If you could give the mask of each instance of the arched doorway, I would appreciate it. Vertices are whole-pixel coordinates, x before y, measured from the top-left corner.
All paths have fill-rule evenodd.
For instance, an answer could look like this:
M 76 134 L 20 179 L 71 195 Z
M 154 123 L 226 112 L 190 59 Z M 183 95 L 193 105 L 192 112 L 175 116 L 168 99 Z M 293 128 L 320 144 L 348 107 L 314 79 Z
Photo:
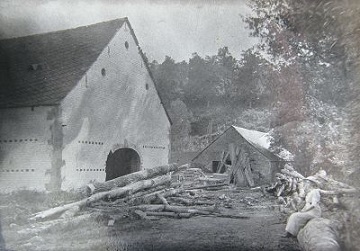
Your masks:
M 134 150 L 130 148 L 121 148 L 112 153 L 112 151 L 110 151 L 109 155 L 108 155 L 106 163 L 106 181 L 111 180 L 124 175 L 135 172 L 140 170 L 140 157 L 138 153 Z

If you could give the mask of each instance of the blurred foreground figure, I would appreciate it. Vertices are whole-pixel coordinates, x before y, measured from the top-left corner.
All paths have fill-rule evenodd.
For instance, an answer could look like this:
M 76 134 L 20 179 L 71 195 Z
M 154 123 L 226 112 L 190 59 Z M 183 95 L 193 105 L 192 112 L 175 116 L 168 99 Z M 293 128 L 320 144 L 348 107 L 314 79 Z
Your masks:
M 318 189 L 315 182 L 310 179 L 304 179 L 304 190 L 306 195 L 305 200 L 305 205 L 301 211 L 293 213 L 289 218 L 285 229 L 288 235 L 297 236 L 298 232 L 305 226 L 308 221 L 314 218 L 321 217 L 320 198 L 321 198 L 320 193 L 320 189 Z

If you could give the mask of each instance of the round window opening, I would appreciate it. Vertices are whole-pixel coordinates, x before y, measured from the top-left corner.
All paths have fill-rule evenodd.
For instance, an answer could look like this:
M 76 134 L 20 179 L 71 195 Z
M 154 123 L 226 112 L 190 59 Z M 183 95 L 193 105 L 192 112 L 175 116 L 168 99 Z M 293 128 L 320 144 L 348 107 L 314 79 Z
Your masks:
M 106 75 L 106 71 L 105 68 L 102 68 L 101 71 L 102 76 L 105 76 Z
M 129 45 L 128 41 L 125 41 L 125 48 L 128 49 L 129 47 Z

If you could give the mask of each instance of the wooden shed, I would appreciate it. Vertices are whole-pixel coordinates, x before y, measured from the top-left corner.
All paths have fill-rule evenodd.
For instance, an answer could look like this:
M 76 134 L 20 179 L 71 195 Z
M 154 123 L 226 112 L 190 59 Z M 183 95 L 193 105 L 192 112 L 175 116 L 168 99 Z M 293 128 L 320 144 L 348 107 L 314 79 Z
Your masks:
M 146 168 L 167 164 L 169 159 L 170 147 L 170 120 L 161 100 L 154 80 L 130 23 L 127 18 L 118 19 L 71 29 L 3 40 L 0 41 L 0 188 L 2 192 L 20 189 L 49 190 L 68 190 L 76 188 L 93 181 L 103 181 Z
M 235 126 L 231 126 L 223 133 L 219 136 L 196 156 L 191 160 L 195 164 L 205 165 L 214 172 L 229 172 L 229 181 L 239 186 L 257 186 L 271 183 L 275 178 L 275 173 L 277 172 L 285 165 L 286 161 L 273 153 L 269 150 L 271 137 L 267 133 L 251 130 Z

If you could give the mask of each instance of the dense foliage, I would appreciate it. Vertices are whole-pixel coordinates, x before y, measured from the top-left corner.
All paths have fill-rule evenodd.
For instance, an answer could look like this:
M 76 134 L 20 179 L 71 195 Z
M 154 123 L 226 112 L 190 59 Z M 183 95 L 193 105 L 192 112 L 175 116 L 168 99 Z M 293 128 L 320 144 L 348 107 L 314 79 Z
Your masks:
M 358 164 L 360 154 L 358 125 L 360 121 L 358 61 L 359 52 L 360 20 L 357 14 L 360 8 L 355 0 L 340 1 L 334 0 L 305 0 L 301 1 L 279 0 L 252 0 L 253 15 L 244 17 L 252 36 L 260 37 L 262 42 L 236 59 L 227 47 L 219 48 L 217 55 L 202 57 L 195 52 L 188 62 L 176 62 L 170 57 L 166 57 L 163 63 L 152 62 L 151 66 L 163 97 L 173 119 L 173 149 L 180 151 L 199 150 L 204 144 L 194 145 L 194 141 L 200 142 L 206 136 L 222 131 L 231 124 L 264 131 L 272 130 L 274 138 L 273 147 L 285 147 L 295 155 L 295 165 L 305 176 L 320 169 L 325 169 L 334 176 L 355 182 L 359 168 Z
M 270 65 L 257 53 L 251 50 L 245 51 L 240 61 L 232 56 L 227 47 L 219 48 L 217 55 L 203 57 L 194 53 L 188 62 L 175 62 L 172 58 L 167 56 L 161 64 L 155 61 L 149 64 L 159 87 L 160 93 L 174 123 L 172 130 L 173 149 L 183 151 L 193 151 L 200 150 L 203 145 L 193 146 L 201 141 L 198 137 L 209 135 L 223 131 L 227 126 L 235 124 L 249 128 L 267 131 L 270 127 L 270 105 L 272 97 L 268 75 L 273 71 Z M 209 142 L 207 138 L 204 143 Z

